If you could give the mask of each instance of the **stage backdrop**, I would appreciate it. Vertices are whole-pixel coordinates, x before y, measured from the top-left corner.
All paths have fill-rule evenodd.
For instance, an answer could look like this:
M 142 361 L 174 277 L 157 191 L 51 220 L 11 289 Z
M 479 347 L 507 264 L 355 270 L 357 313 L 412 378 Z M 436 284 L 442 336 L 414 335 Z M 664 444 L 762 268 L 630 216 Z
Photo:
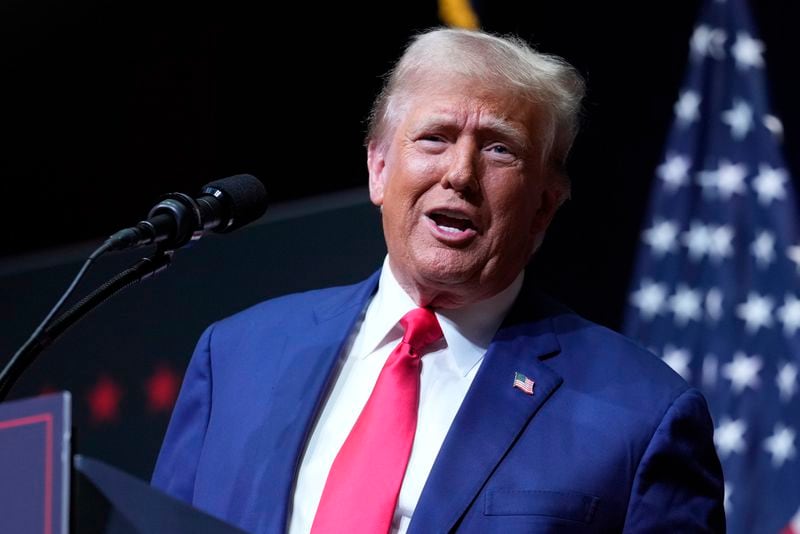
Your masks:
M 70 390 L 73 394 L 78 452 L 103 459 L 139 477 L 149 479 L 182 376 L 197 339 L 207 324 L 269 297 L 319 287 L 357 282 L 379 267 L 385 253 L 378 210 L 369 203 L 365 189 L 281 206 L 269 213 L 263 221 L 226 236 L 212 235 L 178 252 L 171 267 L 155 277 L 127 289 L 89 315 L 40 356 L 12 392 L 12 398 L 36 395 L 49 390 Z M 3 364 L 34 329 L 73 278 L 89 250 L 64 251 L 32 261 L 0 263 L 0 360 Z M 99 260 L 76 292 L 79 297 L 138 258 L 141 251 L 112 254 Z

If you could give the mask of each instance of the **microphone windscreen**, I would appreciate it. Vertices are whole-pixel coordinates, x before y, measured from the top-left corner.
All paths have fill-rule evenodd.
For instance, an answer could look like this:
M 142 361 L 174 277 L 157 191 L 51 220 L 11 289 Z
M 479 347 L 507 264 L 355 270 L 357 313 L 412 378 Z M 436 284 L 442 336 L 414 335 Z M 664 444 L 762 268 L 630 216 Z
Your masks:
M 261 217 L 265 212 L 268 206 L 266 189 L 260 180 L 251 175 L 245 174 L 240 174 L 213 181 L 205 185 L 202 192 L 214 195 L 217 191 L 223 194 L 228 212 L 230 223 L 226 225 L 221 225 L 216 231 L 220 233 L 226 233 L 237 229 Z

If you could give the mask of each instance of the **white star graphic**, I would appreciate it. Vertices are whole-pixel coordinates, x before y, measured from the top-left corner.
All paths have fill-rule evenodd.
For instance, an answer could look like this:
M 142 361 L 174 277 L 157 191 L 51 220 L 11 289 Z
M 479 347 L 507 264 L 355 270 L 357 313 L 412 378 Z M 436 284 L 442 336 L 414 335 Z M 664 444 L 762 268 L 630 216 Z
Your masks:
M 713 321 L 718 321 L 722 316 L 723 312 L 723 308 L 722 304 L 723 300 L 723 295 L 721 290 L 713 286 L 706 294 L 705 302 L 706 314 Z
M 688 171 L 691 165 L 689 160 L 686 156 L 671 154 L 666 157 L 666 161 L 657 168 L 657 175 L 665 182 L 665 187 L 669 192 L 673 192 L 688 182 Z
M 674 107 L 674 112 L 679 125 L 686 126 L 699 119 L 699 106 L 701 102 L 701 98 L 697 92 L 689 90 L 682 92 Z
M 752 243 L 750 248 L 751 252 L 755 257 L 758 266 L 762 268 L 767 267 L 774 261 L 775 255 L 775 237 L 770 231 L 761 231 Z
M 797 383 L 798 369 L 796 365 L 789 362 L 785 362 L 780 367 L 776 376 L 776 384 L 778 387 L 780 395 L 782 401 L 789 402 L 797 391 Z
M 687 349 L 674 347 L 670 345 L 666 345 L 663 353 L 662 360 L 687 381 L 691 379 L 691 371 L 689 367 L 691 360 L 691 354 Z
M 737 316 L 746 322 L 745 326 L 747 333 L 754 334 L 762 327 L 767 328 L 773 325 L 772 312 L 774 306 L 772 298 L 766 296 L 762 296 L 754 292 L 749 292 L 747 301 L 737 306 Z
M 787 337 L 793 336 L 800 326 L 800 301 L 793 294 L 786 294 L 784 298 L 784 302 L 782 306 L 775 311 L 778 318 L 782 323 L 784 332 Z
M 651 227 L 643 232 L 643 239 L 652 249 L 657 256 L 661 256 L 666 253 L 674 250 L 676 246 L 676 241 L 678 233 L 678 227 L 674 222 L 657 219 Z
M 759 174 L 752 180 L 752 186 L 758 195 L 758 199 L 761 204 L 766 206 L 770 205 L 773 200 L 783 200 L 786 196 L 786 192 L 784 186 L 788 180 L 788 175 L 785 169 L 773 168 L 766 164 L 759 164 Z
M 797 271 L 800 275 L 800 245 L 794 245 L 796 246 L 791 246 L 787 248 L 787 257 L 797 265 Z
M 722 160 L 716 170 L 701 171 L 698 175 L 698 179 L 704 193 L 707 197 L 714 198 L 718 195 L 724 199 L 729 200 L 733 193 L 745 194 L 745 185 L 744 181 L 747 174 L 747 168 L 745 164 L 732 164 L 730 161 Z
M 643 279 L 640 288 L 631 295 L 631 303 L 639 309 L 642 316 L 648 320 L 661 313 L 667 294 L 667 290 L 666 285 L 654 282 L 648 279 Z
M 710 236 L 711 238 L 708 253 L 712 259 L 718 261 L 733 254 L 732 242 L 734 235 L 733 231 L 730 226 L 725 225 L 717 227 L 710 227 Z
M 763 42 L 753 38 L 748 34 L 744 32 L 738 32 L 736 40 L 732 48 L 732 53 L 735 59 L 738 69 L 746 69 L 750 67 L 764 67 L 764 61 L 762 55 L 765 48 Z
M 730 126 L 732 137 L 737 140 L 742 140 L 752 128 L 753 124 L 753 112 L 751 107 L 744 101 L 740 99 L 736 99 L 732 108 L 722 113 L 722 121 Z
M 690 48 L 693 56 L 699 59 L 709 55 L 715 59 L 724 59 L 724 45 L 726 38 L 726 32 L 718 28 L 711 28 L 704 25 L 699 25 L 694 31 L 690 41 Z
M 732 420 L 728 417 L 723 417 L 719 426 L 715 428 L 713 439 L 719 455 L 723 459 L 735 452 L 740 454 L 744 453 L 746 446 L 744 439 L 744 435 L 747 429 L 747 425 L 743 419 Z
M 681 237 L 682 243 L 687 247 L 688 251 L 689 259 L 693 261 L 698 261 L 702 260 L 703 256 L 708 253 L 711 246 L 711 233 L 706 225 L 699 221 L 692 221 L 689 230 L 684 232 Z
M 722 366 L 721 375 L 732 381 L 732 390 L 736 393 L 741 393 L 745 388 L 749 387 L 754 390 L 760 385 L 760 380 L 758 374 L 763 366 L 762 358 L 758 355 L 748 356 L 742 352 L 736 352 L 733 357 L 733 361 Z
M 701 297 L 699 291 L 693 290 L 684 284 L 680 284 L 675 293 L 669 300 L 669 309 L 674 313 L 674 322 L 680 326 L 685 326 L 689 320 L 699 320 L 701 317 Z
M 774 433 L 764 441 L 764 449 L 771 454 L 773 467 L 779 468 L 789 459 L 793 459 L 796 453 L 794 442 L 796 434 L 794 430 L 778 422 L 775 426 Z

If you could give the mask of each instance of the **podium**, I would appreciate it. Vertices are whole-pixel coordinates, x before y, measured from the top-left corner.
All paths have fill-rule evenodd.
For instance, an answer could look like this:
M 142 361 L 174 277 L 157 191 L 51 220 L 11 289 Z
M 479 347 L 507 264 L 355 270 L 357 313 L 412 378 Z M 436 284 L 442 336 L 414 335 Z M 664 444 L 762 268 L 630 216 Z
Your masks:
M 138 479 L 97 459 L 73 454 L 71 443 L 71 398 L 67 391 L 39 397 L 0 403 L 0 532 L 22 534 L 177 534 L 185 533 L 234 534 L 243 531 L 166 494 Z

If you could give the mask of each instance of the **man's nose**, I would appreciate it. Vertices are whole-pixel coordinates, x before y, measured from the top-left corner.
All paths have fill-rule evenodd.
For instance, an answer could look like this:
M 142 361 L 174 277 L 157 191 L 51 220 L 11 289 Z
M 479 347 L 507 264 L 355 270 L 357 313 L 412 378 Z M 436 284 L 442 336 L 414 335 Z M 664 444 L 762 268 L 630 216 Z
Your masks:
M 452 157 L 442 178 L 442 186 L 463 193 L 472 193 L 477 192 L 479 186 L 477 172 L 478 174 L 478 158 L 477 149 L 474 142 L 465 139 L 461 139 L 452 148 Z

